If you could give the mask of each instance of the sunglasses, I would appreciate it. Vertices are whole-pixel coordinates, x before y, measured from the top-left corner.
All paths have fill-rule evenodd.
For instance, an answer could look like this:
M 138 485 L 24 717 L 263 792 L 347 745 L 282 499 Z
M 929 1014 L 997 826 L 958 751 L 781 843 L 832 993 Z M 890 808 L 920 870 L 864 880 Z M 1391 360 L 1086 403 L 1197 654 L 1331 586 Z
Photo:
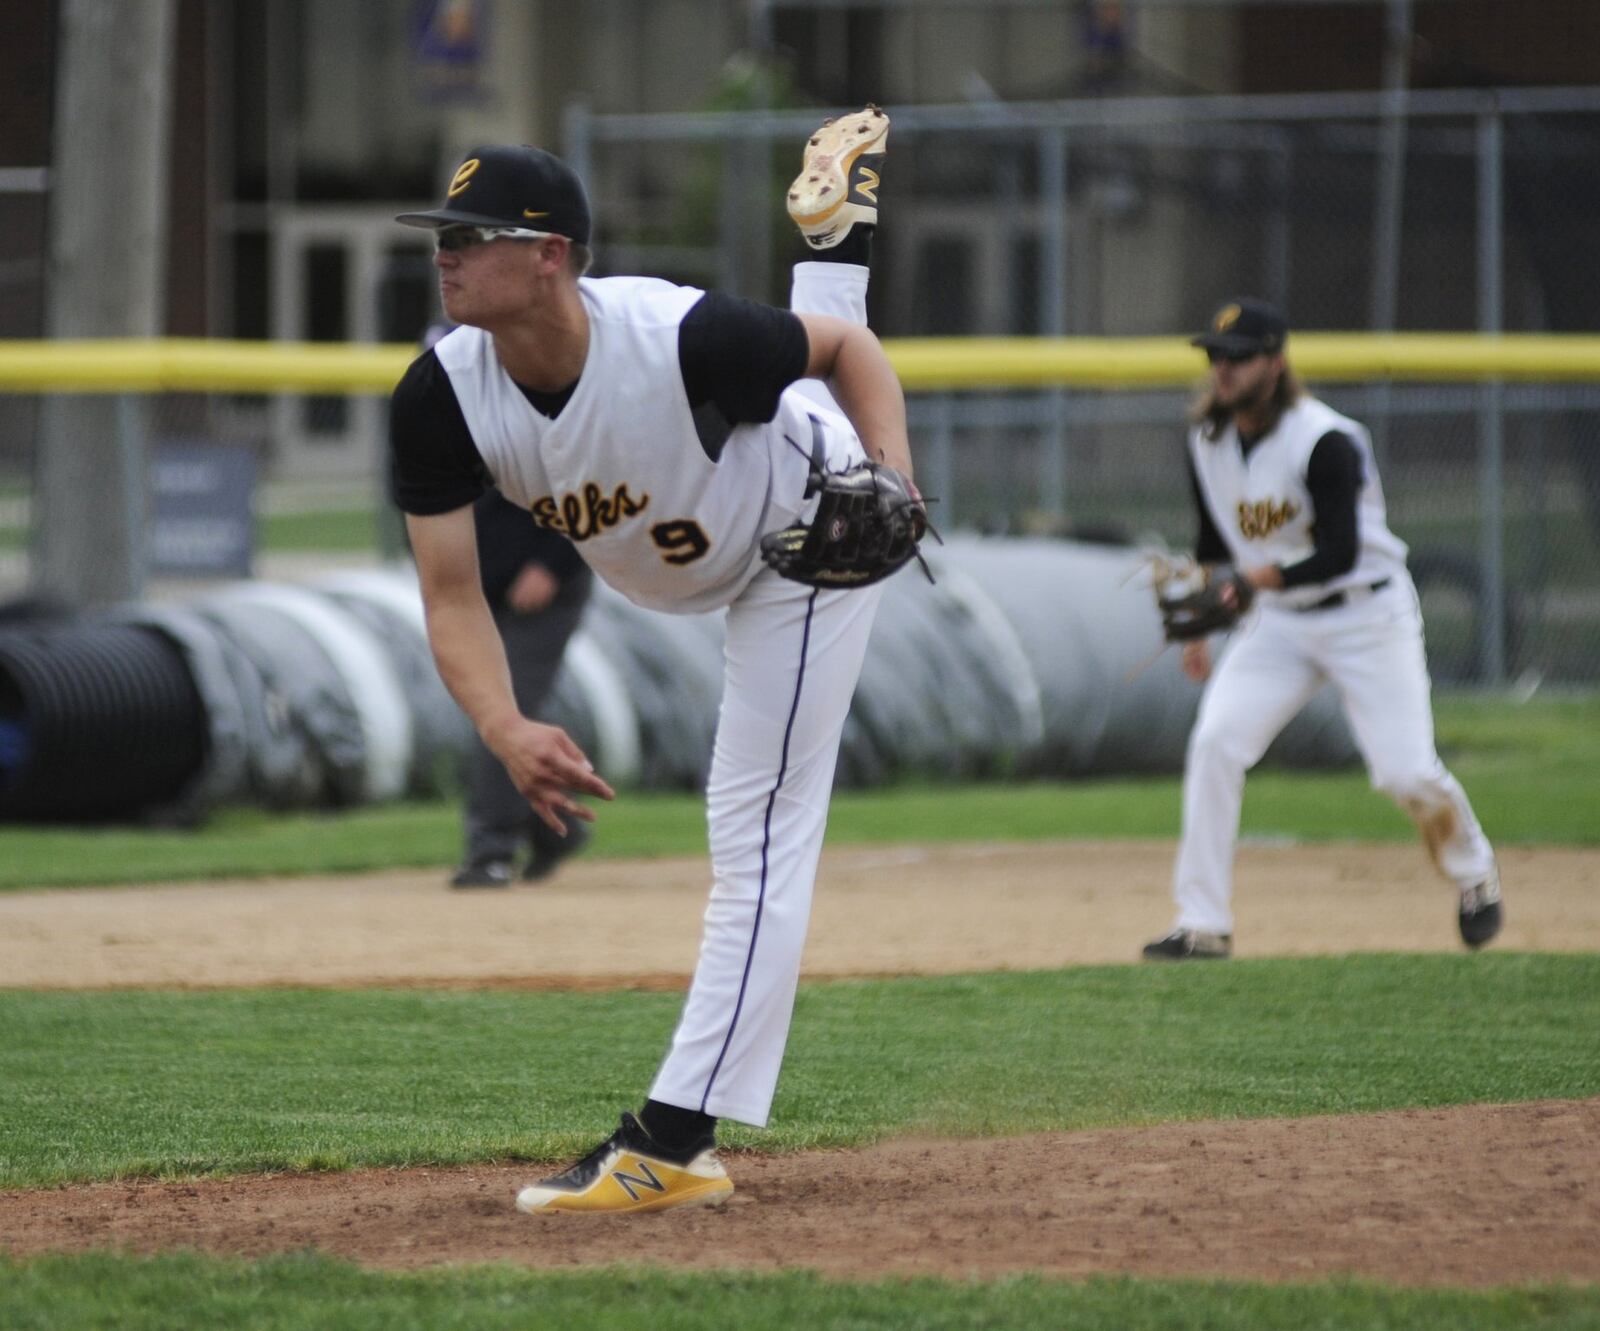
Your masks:
M 522 240 L 535 240 L 549 237 L 555 234 L 521 227 L 505 227 L 458 224 L 441 228 L 435 232 L 436 252 L 461 253 L 498 238 L 508 238 Z
M 1215 348 L 1208 348 L 1206 354 L 1209 363 L 1213 365 L 1220 363 L 1242 364 L 1250 361 L 1265 353 L 1258 351 L 1227 351 Z

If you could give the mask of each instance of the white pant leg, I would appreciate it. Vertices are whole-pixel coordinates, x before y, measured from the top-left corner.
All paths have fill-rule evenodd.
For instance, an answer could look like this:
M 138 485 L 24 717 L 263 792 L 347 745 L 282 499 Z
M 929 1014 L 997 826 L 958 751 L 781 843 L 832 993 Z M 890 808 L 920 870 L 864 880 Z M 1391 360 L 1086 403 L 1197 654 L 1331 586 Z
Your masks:
M 818 593 L 766 570 L 757 576 L 727 612 L 724 691 L 708 789 L 708 817 L 714 880 L 697 968 L 671 1048 L 649 1093 L 656 1100 L 764 1127 L 785 1049 L 843 724 L 856 686 L 882 587 Z M 865 325 L 868 267 L 807 260 L 793 268 L 791 310 L 830 315 Z M 805 380 L 795 386 L 834 412 L 838 406 L 822 381 Z
M 817 592 L 764 570 L 728 612 L 725 686 L 707 794 L 714 881 L 697 968 L 674 1041 L 649 1094 L 653 1099 L 761 1127 L 767 1120 L 785 1048 L 842 730 L 859 674 L 882 586 L 838 592 Z
M 803 261 L 795 265 L 792 271 L 790 307 L 793 312 L 829 315 L 865 326 L 867 322 L 866 300 L 871 271 L 867 266 L 821 261 Z M 798 382 L 795 387 L 814 401 L 834 411 L 840 409 L 822 380 L 807 379 Z
M 1297 640 L 1287 611 L 1264 609 L 1240 629 L 1207 685 L 1188 745 L 1183 784 L 1183 829 L 1174 869 L 1173 894 L 1177 909 L 1176 927 L 1231 935 L 1233 868 L 1245 775 L 1322 683 L 1321 674 Z
M 1328 613 L 1336 617 L 1325 622 L 1326 644 L 1320 654 L 1324 668 L 1338 688 L 1356 740 L 1366 762 L 1372 785 L 1392 798 L 1416 823 L 1430 854 L 1442 874 L 1461 889 L 1478 885 L 1493 873 L 1493 851 L 1462 788 L 1437 755 L 1431 709 L 1431 683 L 1427 668 L 1420 610 L 1410 581 L 1398 580 L 1395 585 L 1367 599 Z

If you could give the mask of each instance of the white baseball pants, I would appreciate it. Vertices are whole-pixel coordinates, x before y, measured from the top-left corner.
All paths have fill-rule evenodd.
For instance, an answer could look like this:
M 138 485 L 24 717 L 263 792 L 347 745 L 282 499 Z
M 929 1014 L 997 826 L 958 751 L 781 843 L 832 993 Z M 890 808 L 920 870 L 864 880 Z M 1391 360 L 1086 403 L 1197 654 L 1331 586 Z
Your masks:
M 724 690 L 706 795 L 713 881 L 696 971 L 674 1039 L 649 1094 L 655 1100 L 758 1126 L 766 1124 L 787 1040 L 842 731 L 860 672 L 882 586 L 846 591 L 815 591 L 763 569 L 730 606 L 726 623 Z M 835 315 L 866 324 L 867 268 L 812 261 L 796 265 L 791 296 L 794 311 Z M 800 386 L 824 406 L 839 410 L 823 384 L 810 380 Z
M 1270 743 L 1326 681 L 1334 683 L 1374 788 L 1390 796 L 1416 823 L 1440 872 L 1460 889 L 1475 886 L 1493 873 L 1493 852 L 1458 781 L 1445 768 L 1436 752 L 1420 607 L 1410 578 L 1400 577 L 1380 591 L 1338 608 L 1303 612 L 1263 606 L 1242 625 L 1207 686 L 1189 742 L 1183 789 L 1183 830 L 1172 882 L 1179 928 L 1232 934 L 1232 875 L 1245 773 L 1259 761 Z

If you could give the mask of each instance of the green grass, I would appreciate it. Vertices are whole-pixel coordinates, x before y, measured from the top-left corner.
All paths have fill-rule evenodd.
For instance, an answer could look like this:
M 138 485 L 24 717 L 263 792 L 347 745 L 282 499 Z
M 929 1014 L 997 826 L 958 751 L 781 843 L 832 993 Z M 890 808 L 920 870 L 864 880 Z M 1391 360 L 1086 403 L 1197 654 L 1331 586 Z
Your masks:
M 1593 526 L 1574 494 L 1544 513 L 1515 502 L 1506 517 L 1503 533 L 1505 575 L 1514 586 L 1528 582 L 1536 573 L 1550 586 L 1586 590 L 1592 588 L 1600 546 Z M 1477 499 L 1465 499 L 1455 512 L 1466 516 L 1435 516 L 1433 509 L 1441 503 L 1448 511 L 1453 501 L 1432 494 L 1428 499 L 1429 513 L 1401 515 L 1393 525 L 1415 554 L 1450 550 L 1470 560 L 1477 558 L 1482 538 Z
M 1221 968 L 1108 967 L 1008 975 L 803 986 L 774 1129 L 759 1136 L 763 1150 L 849 1144 L 901 1133 L 987 1134 L 1198 1118 L 1302 1114 L 1600 1093 L 1600 958 L 1503 954 L 1236 962 Z M 617 1106 L 635 1102 L 677 1014 L 677 996 L 646 994 L 269 993 L 0 994 L 0 1187 L 133 1175 L 566 1156 L 602 1130 Z M 1344 1280 L 1288 1285 L 1127 1278 L 829 1281 L 807 1271 L 759 1274 L 607 1269 L 541 1273 L 499 1264 L 401 1273 L 368 1271 L 309 1252 L 246 1262 L 182 1252 L 148 1258 L 97 1252 L 0 1261 L 0 1324 L 8 1330 L 206 1328 L 610 1328 L 1106 1328 L 1563 1328 L 1600 1327 L 1600 1288 L 1544 1285 L 1479 1291 L 1393 1289 Z M 727 1133 L 730 1146 L 753 1144 L 752 1134 Z
M 282 815 L 254 809 L 224 810 L 199 829 L 13 826 L 5 828 L 0 887 L 133 882 L 240 876 L 328 873 L 450 864 L 460 852 L 459 810 L 452 801 L 373 806 L 340 812 Z M 1594 773 L 1600 772 L 1600 696 L 1539 698 L 1520 706 L 1493 699 L 1458 697 L 1439 701 L 1436 711 L 1440 750 L 1467 789 L 1489 834 L 1498 844 L 1600 845 L 1600 805 Z M 1137 779 L 973 785 L 906 785 L 836 794 L 830 818 L 831 845 L 1062 838 L 1168 838 L 1179 831 L 1179 779 L 1169 776 Z M 1409 841 L 1415 834 L 1409 822 L 1385 799 L 1371 791 L 1360 768 L 1318 773 L 1262 770 L 1247 782 L 1242 829 L 1246 835 L 1293 838 Z M 699 794 L 625 791 L 613 805 L 603 805 L 591 855 L 629 857 L 705 853 L 704 808 Z
M 847 1145 L 911 1133 L 974 1136 L 1217 1118 L 1283 1116 L 1600 1094 L 1600 957 L 1502 954 L 1245 961 L 1222 967 L 1100 967 L 1041 972 L 803 986 L 772 1130 L 730 1129 L 726 1143 L 778 1150 Z M 130 1176 L 562 1158 L 589 1146 L 647 1086 L 678 1016 L 679 994 L 276 991 L 0 994 L 0 1188 Z
M 381 511 L 374 507 L 350 507 L 267 514 L 258 518 L 257 551 L 261 554 L 301 552 L 375 553 L 380 550 L 379 524 Z M 29 540 L 26 527 L 0 523 L 0 551 L 24 550 Z
M 1396 1290 L 1347 1281 L 1275 1286 L 1240 1282 L 1155 1281 L 1108 1277 L 1076 1282 L 1024 1277 L 986 1282 L 922 1279 L 832 1283 L 806 1272 L 761 1275 L 609 1269 L 541 1274 L 500 1265 L 417 1272 L 374 1272 L 306 1253 L 252 1263 L 187 1254 L 149 1258 L 104 1254 L 0 1262 L 0 1324 L 14 1331 L 62 1328 L 152 1331 L 226 1327 L 247 1331 L 395 1331 L 407 1327 L 439 1331 L 523 1331 L 528 1327 L 621 1331 L 741 1327 L 746 1331 L 859 1331 L 954 1331 L 958 1328 L 1060 1328 L 1064 1331 L 1249 1331 L 1280 1327 L 1431 1331 L 1593 1328 L 1600 1323 L 1600 1292 L 1592 1288 L 1550 1287 L 1486 1291 Z
M 302 552 L 376 552 L 379 548 L 379 513 L 375 507 L 359 507 L 268 514 L 259 519 L 258 546 L 261 553 Z

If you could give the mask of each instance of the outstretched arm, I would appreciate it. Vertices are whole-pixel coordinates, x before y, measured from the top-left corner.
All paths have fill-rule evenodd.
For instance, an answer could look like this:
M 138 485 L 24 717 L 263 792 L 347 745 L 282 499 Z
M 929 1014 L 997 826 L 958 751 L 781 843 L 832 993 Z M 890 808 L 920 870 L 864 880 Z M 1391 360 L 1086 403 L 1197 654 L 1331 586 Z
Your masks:
M 910 480 L 913 473 L 903 389 L 877 337 L 864 326 L 827 315 L 797 314 L 810 339 L 806 376 L 826 380 L 834 397 L 855 428 L 871 458 L 894 468 Z
M 574 790 L 611 800 L 613 791 L 597 774 L 579 747 L 561 729 L 524 718 L 516 704 L 503 645 L 482 592 L 478 569 L 476 535 L 471 505 L 434 516 L 407 515 L 407 527 L 420 578 L 430 646 L 444 683 L 540 818 L 559 833 L 565 834 L 564 814 L 592 822 L 594 814 L 571 796 Z

